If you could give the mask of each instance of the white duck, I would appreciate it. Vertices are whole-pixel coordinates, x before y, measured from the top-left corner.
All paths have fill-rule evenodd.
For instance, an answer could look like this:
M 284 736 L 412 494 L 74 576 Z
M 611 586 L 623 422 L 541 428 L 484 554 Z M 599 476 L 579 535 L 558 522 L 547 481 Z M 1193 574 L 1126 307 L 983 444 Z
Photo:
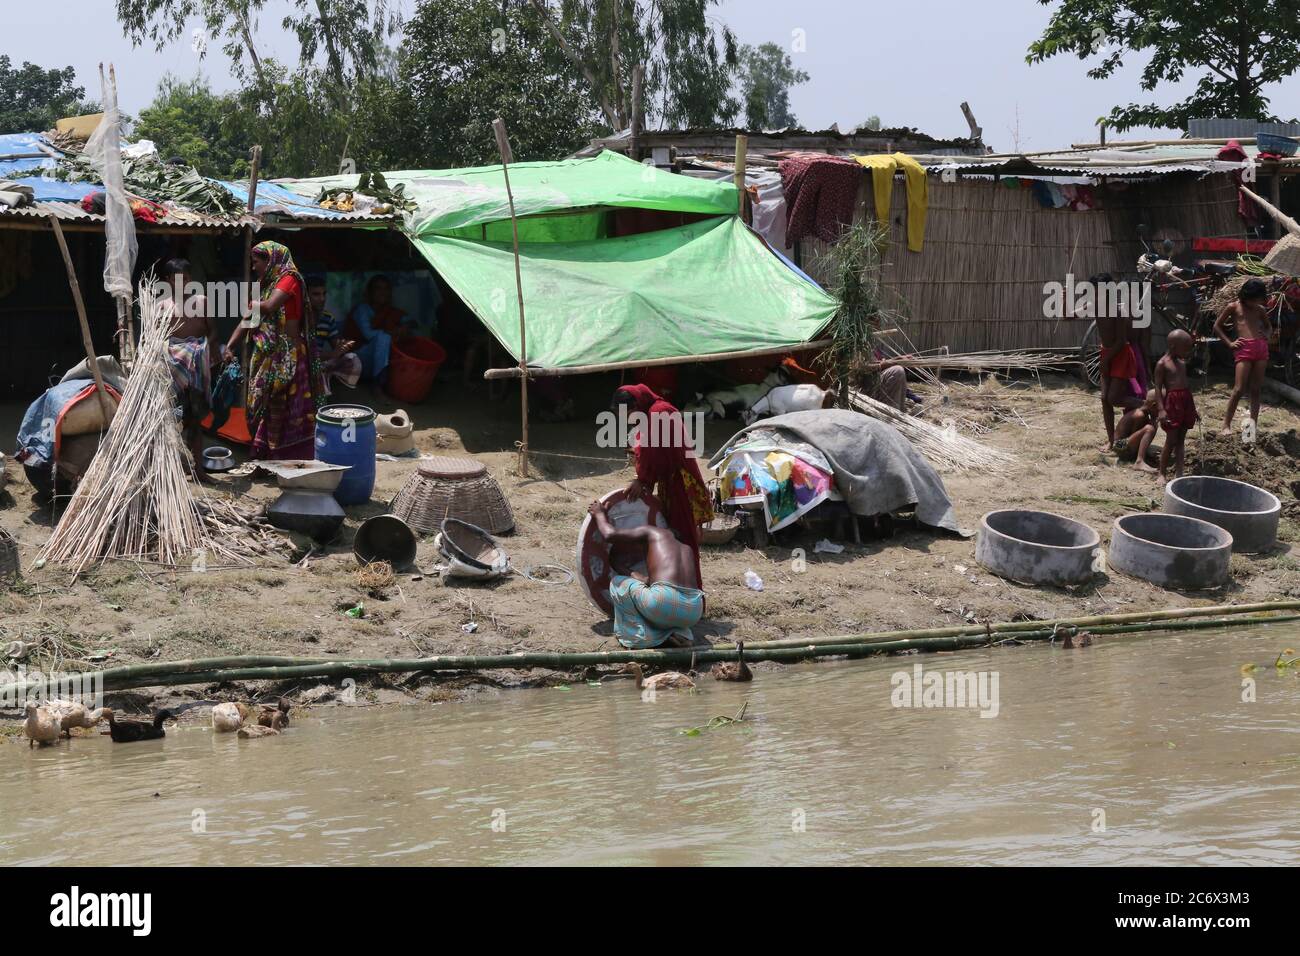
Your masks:
M 104 708 L 88 709 L 82 704 L 71 700 L 63 699 L 52 699 L 46 703 L 46 708 L 58 718 L 63 733 L 70 738 L 70 729 L 75 728 L 92 728 L 98 725 L 105 717 Z
M 679 672 L 668 671 L 659 673 L 646 678 L 640 664 L 635 662 L 628 665 L 628 671 L 633 674 L 638 690 L 649 689 L 655 691 L 671 689 L 695 689 L 696 683 L 688 676 Z
M 43 746 L 51 744 L 57 741 L 62 731 L 61 723 L 57 715 L 46 707 L 41 707 L 33 702 L 27 704 L 25 710 L 26 720 L 24 724 L 24 733 L 29 739 L 29 747 L 38 744 Z
M 219 733 L 239 732 L 249 714 L 249 709 L 246 704 L 235 702 L 219 703 L 212 708 L 211 717 L 213 729 Z

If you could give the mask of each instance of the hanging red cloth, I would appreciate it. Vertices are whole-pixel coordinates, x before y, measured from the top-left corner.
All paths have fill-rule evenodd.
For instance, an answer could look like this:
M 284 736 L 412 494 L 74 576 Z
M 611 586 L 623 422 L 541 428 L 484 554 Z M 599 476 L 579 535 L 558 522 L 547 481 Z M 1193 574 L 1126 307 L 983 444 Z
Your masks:
M 650 436 L 638 432 L 633 449 L 637 479 L 648 488 L 652 488 L 664 506 L 669 524 L 680 540 L 691 547 L 694 555 L 697 584 L 702 588 L 700 564 L 700 525 L 713 519 L 714 515 L 711 501 L 696 460 L 688 452 L 683 419 L 676 408 L 645 385 L 635 384 L 620 387 L 616 392 L 629 396 L 635 409 L 647 417 Z
M 1239 215 L 1247 225 L 1253 227 L 1259 225 L 1262 221 L 1263 214 L 1257 204 L 1245 194 L 1238 191 L 1238 211 Z M 1219 151 L 1216 158 L 1221 161 L 1236 162 L 1245 162 L 1248 157 L 1241 145 L 1236 139 L 1230 139 Z M 1240 170 L 1232 174 L 1238 187 L 1243 185 L 1244 171 Z

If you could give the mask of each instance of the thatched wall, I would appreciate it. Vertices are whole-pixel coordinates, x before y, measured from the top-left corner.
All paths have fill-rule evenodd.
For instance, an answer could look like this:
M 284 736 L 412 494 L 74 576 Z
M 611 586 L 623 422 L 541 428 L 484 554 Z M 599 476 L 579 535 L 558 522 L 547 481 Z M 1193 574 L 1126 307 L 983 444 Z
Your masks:
M 956 352 L 1078 346 L 1085 330 L 1079 321 L 1044 318 L 1044 284 L 1064 281 L 1071 272 L 1079 282 L 1098 272 L 1110 272 L 1118 279 L 1132 278 L 1139 247 L 1136 230 L 1139 221 L 1186 236 L 1244 235 L 1236 211 L 1235 186 L 1225 173 L 1198 179 L 1192 174 L 1174 175 L 1150 183 L 1097 186 L 1100 210 L 1043 209 L 1028 188 L 1012 188 L 994 181 L 969 179 L 947 184 L 932 175 L 929 180 L 929 208 L 923 252 L 913 253 L 906 249 L 906 191 L 901 178 L 895 183 L 891 211 L 891 244 L 885 271 L 886 284 L 902 298 L 900 309 L 910 317 L 906 330 L 917 348 L 930 349 L 946 345 Z M 799 251 L 803 267 L 819 281 L 823 276 L 817 260 L 827 247 L 817 240 L 804 240 Z M 868 176 L 859 193 L 858 215 L 875 215 Z

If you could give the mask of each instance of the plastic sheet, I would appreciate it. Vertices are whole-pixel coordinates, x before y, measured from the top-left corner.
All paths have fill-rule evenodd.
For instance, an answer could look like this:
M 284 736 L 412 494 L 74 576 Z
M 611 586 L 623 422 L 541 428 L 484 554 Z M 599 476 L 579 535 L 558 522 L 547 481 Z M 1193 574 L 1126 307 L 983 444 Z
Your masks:
M 106 247 L 104 274 L 104 288 L 112 296 L 130 301 L 133 295 L 132 273 L 138 252 L 137 239 L 132 211 L 124 188 L 121 158 L 121 132 L 115 82 L 111 79 L 104 86 L 104 116 L 84 147 L 83 156 L 99 173 L 105 188 L 106 221 L 105 225 Z

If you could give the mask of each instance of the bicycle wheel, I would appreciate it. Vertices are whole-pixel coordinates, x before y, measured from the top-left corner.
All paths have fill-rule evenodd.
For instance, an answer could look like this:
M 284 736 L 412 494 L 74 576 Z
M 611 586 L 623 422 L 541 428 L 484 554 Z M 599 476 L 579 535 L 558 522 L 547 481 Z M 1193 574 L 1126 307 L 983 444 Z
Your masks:
M 1081 343 L 1079 352 L 1081 377 L 1092 387 L 1099 387 L 1101 383 L 1100 363 L 1101 345 L 1097 324 L 1094 320 L 1088 326 Z

